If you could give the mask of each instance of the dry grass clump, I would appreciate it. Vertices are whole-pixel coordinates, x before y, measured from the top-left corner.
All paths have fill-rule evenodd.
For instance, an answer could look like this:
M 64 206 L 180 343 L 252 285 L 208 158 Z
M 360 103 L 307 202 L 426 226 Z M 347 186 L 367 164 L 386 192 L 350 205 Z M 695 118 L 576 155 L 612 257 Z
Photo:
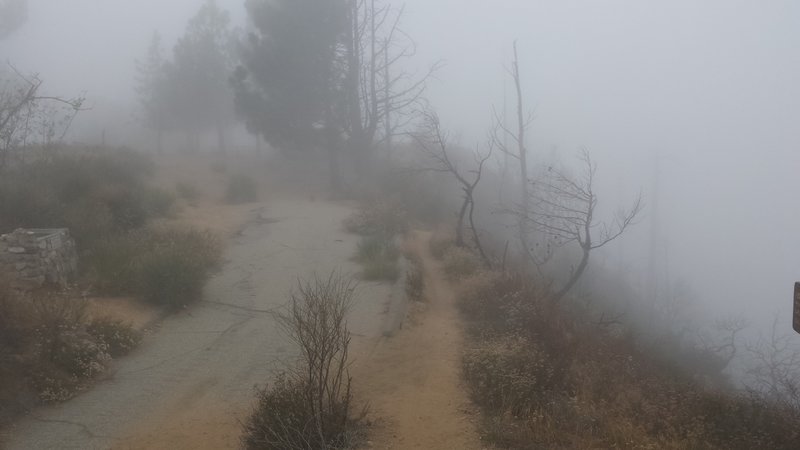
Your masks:
M 547 299 L 546 290 L 522 277 L 490 273 L 483 273 L 465 283 L 459 305 L 468 323 L 468 343 L 463 362 L 463 373 L 472 398 L 486 412 L 481 430 L 486 440 L 502 448 L 561 448 L 792 449 L 800 442 L 800 411 L 766 400 L 762 397 L 699 384 L 690 373 L 676 370 L 663 360 L 645 352 L 630 333 L 604 323 L 579 304 L 552 305 Z
M 443 269 L 446 276 L 450 281 L 455 281 L 465 279 L 479 272 L 482 267 L 481 262 L 477 256 L 467 249 L 456 247 L 448 249 L 444 255 L 443 262 Z
M 409 262 L 408 269 L 406 275 L 406 282 L 405 291 L 408 298 L 413 301 L 424 301 L 424 279 L 423 275 L 422 262 L 419 256 L 415 254 L 407 254 L 406 257 Z
M 89 321 L 85 300 L 67 294 L 41 293 L 26 295 L 3 289 L 0 293 L 0 359 L 0 421 L 12 417 L 39 402 L 53 402 L 66 400 L 85 387 L 99 374 L 104 371 L 111 358 L 130 350 L 139 342 L 140 334 L 123 323 L 101 320 Z
M 429 248 L 432 256 L 438 260 L 442 260 L 449 249 L 455 247 L 455 235 L 452 231 L 439 227 L 436 230 L 431 237 L 429 243 Z
M 115 319 L 106 317 L 92 319 L 86 327 L 86 331 L 99 342 L 103 343 L 107 346 L 108 352 L 112 358 L 124 356 L 137 347 L 142 338 L 142 333 L 134 328 L 129 324 L 119 319 Z
M 359 209 L 353 214 L 344 220 L 344 227 L 348 232 L 364 236 L 382 235 L 387 236 L 391 236 L 404 233 L 408 228 L 408 217 L 404 208 L 401 203 L 383 200 L 370 200 L 362 203 Z
M 395 243 L 393 238 L 382 234 L 363 237 L 358 244 L 355 260 L 363 265 L 363 279 L 373 281 L 379 280 L 390 281 L 395 281 L 399 275 L 398 261 L 400 252 Z

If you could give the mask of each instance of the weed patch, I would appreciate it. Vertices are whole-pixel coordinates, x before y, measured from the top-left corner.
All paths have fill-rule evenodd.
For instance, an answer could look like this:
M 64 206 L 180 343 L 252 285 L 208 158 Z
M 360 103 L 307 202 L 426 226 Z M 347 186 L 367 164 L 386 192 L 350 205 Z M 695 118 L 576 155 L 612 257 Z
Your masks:
M 363 265 L 363 279 L 373 281 L 378 280 L 395 281 L 399 275 L 398 260 L 400 253 L 393 239 L 384 235 L 376 235 L 372 236 L 364 237 L 359 242 L 355 259 Z
M 348 232 L 364 236 L 373 236 L 378 235 L 391 236 L 403 233 L 408 230 L 408 218 L 404 209 L 400 203 L 396 202 L 382 201 L 376 200 L 374 201 L 364 202 L 356 212 L 345 220 L 344 227 Z
M 477 273 L 481 268 L 481 263 L 477 256 L 468 250 L 463 248 L 453 247 L 446 251 L 443 260 L 443 269 L 445 274 L 450 281 L 455 281 L 467 278 Z

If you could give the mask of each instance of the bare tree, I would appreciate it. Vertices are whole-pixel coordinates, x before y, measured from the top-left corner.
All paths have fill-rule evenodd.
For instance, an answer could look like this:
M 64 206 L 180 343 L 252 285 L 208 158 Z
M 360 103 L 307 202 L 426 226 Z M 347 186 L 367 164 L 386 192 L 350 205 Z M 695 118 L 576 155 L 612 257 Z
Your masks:
M 584 167 L 582 176 L 575 178 L 565 171 L 550 167 L 543 178 L 533 183 L 533 192 L 531 198 L 533 209 L 526 212 L 526 204 L 519 207 L 513 212 L 523 221 L 546 237 L 553 244 L 548 247 L 548 252 L 574 242 L 581 248 L 582 256 L 577 267 L 573 267 L 567 281 L 553 296 L 553 301 L 558 302 L 571 290 L 583 274 L 588 265 L 591 252 L 606 245 L 622 235 L 631 226 L 642 209 L 641 196 L 638 196 L 629 208 L 617 211 L 612 224 L 597 220 L 596 213 L 598 198 L 594 190 L 594 179 L 597 167 L 586 150 L 582 150 L 580 160 Z
M 748 388 L 761 394 L 769 400 L 788 407 L 800 415 L 800 349 L 793 335 L 779 334 L 779 318 L 775 317 L 769 336 L 761 336 L 754 342 L 745 345 L 751 363 L 747 370 L 748 379 L 746 383 Z
M 341 433 L 347 428 L 351 399 L 348 354 L 351 335 L 347 327 L 347 315 L 351 306 L 355 288 L 354 282 L 332 273 L 327 279 L 315 278 L 312 282 L 300 281 L 287 312 L 277 315 L 278 321 L 300 350 L 300 363 L 295 372 L 296 379 L 301 380 L 306 388 L 306 403 L 313 413 L 314 427 L 317 435 L 315 439 L 306 438 L 315 443 L 314 448 L 335 448 L 333 440 L 342 439 Z
M 9 64 L 10 72 L 0 80 L 0 170 L 6 168 L 13 157 L 22 158 L 22 150 L 35 143 L 45 147 L 57 140 L 63 139 L 77 113 L 83 109 L 84 97 L 66 98 L 41 94 L 43 80 L 36 74 L 25 76 L 13 66 Z
M 529 257 L 531 250 L 529 239 L 530 231 L 529 222 L 523 219 L 531 214 L 529 184 L 528 151 L 526 144 L 526 134 L 532 123 L 533 115 L 525 112 L 524 101 L 516 40 L 513 45 L 513 58 L 511 67 L 508 71 L 513 80 L 517 100 L 516 115 L 517 120 L 515 130 L 508 126 L 505 121 L 505 112 L 501 115 L 495 109 L 494 114 L 495 126 L 493 136 L 495 144 L 506 157 L 511 157 L 518 161 L 520 179 L 519 208 L 520 213 L 518 223 L 520 244 L 524 253 Z M 515 146 L 510 149 L 508 137 Z
M 348 0 L 348 26 L 343 45 L 344 60 L 346 65 L 345 80 L 347 121 L 345 130 L 354 151 L 355 162 L 362 172 L 368 167 L 371 150 L 383 144 L 390 148 L 392 138 L 415 119 L 424 102 L 423 98 L 427 82 L 440 67 L 442 63 L 436 62 L 419 77 L 400 68 L 401 64 L 416 54 L 416 44 L 400 27 L 405 8 L 394 8 L 391 4 L 378 0 Z
M 442 130 L 439 118 L 435 112 L 428 111 L 423 114 L 421 130 L 417 133 L 411 135 L 421 150 L 433 165 L 422 170 L 451 174 L 458 181 L 464 194 L 458 217 L 456 232 L 456 245 L 465 247 L 464 230 L 465 221 L 468 220 L 475 246 L 487 267 L 491 267 L 491 263 L 481 243 L 474 219 L 475 202 L 474 197 L 475 190 L 481 180 L 485 164 L 491 158 L 495 144 L 490 140 L 487 151 L 483 152 L 478 149 L 472 154 L 473 162 L 473 168 L 466 170 L 460 168 L 458 163 L 453 157 L 449 148 L 447 133 Z

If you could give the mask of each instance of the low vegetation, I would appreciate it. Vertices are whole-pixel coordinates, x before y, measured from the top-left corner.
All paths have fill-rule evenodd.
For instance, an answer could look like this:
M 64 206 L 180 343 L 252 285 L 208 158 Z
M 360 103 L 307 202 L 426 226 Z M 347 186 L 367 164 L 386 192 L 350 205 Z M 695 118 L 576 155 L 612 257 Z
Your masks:
M 112 295 L 136 295 L 149 302 L 175 309 L 184 306 L 198 299 L 209 273 L 219 262 L 221 251 L 220 242 L 213 234 L 196 230 L 146 228 L 108 237 L 95 244 L 85 255 L 87 277 L 101 293 Z
M 14 416 L 40 402 L 63 401 L 89 385 L 96 376 L 104 371 L 110 359 L 129 353 L 140 342 L 141 334 L 124 322 L 110 318 L 90 317 L 83 297 L 86 292 L 133 296 L 169 308 L 181 307 L 198 298 L 211 270 L 219 260 L 221 245 L 214 235 L 189 229 L 175 229 L 153 226 L 153 220 L 174 213 L 175 195 L 149 186 L 154 163 L 141 154 L 123 149 L 62 147 L 58 153 L 46 158 L 34 158 L 6 167 L 0 180 L 0 232 L 9 232 L 17 228 L 42 228 L 67 227 L 76 240 L 81 274 L 76 283 L 82 293 L 39 291 L 25 294 L 5 289 L 8 283 L 0 283 L 0 420 Z
M 244 424 L 242 440 L 243 447 L 249 450 L 273 450 L 336 449 L 353 448 L 361 434 L 361 424 L 364 414 L 354 414 L 348 358 L 351 335 L 347 327 L 346 318 L 352 302 L 355 288 L 354 282 L 332 273 L 327 279 L 300 282 L 287 311 L 277 315 L 278 322 L 297 346 L 299 353 L 297 364 L 278 377 L 271 386 L 258 392 L 256 407 Z
M 7 419 L 39 401 L 49 402 L 66 400 L 82 389 L 104 370 L 111 359 L 122 355 L 131 350 L 141 338 L 140 333 L 124 322 L 105 319 L 93 319 L 89 317 L 85 301 L 69 293 L 56 294 L 52 293 L 22 294 L 3 288 L 0 292 L 0 309 L 3 313 L 0 317 L 0 419 Z
M 400 252 L 392 237 L 381 234 L 363 237 L 359 243 L 355 259 L 364 266 L 362 275 L 365 280 L 374 281 L 394 281 L 398 278 L 399 274 L 398 260 L 400 256 Z
M 405 259 L 409 262 L 405 280 L 406 280 L 405 292 L 408 298 L 413 301 L 424 301 L 424 273 L 421 260 L 419 256 L 415 254 L 407 254 Z
M 257 184 L 255 180 L 248 176 L 243 174 L 237 174 L 229 177 L 226 192 L 226 202 L 233 204 L 239 204 L 253 202 L 258 199 L 257 188 Z
M 153 170 L 153 163 L 138 153 L 122 149 L 67 149 L 63 154 L 51 159 L 34 161 L 6 170 L 0 180 L 0 229 L 9 231 L 20 227 L 37 228 L 68 227 L 81 248 L 89 246 L 95 241 L 109 235 L 142 227 L 151 218 L 162 217 L 170 213 L 174 199 L 172 195 L 164 191 L 147 186 L 147 180 Z
M 345 228 L 348 232 L 364 236 L 374 236 L 378 235 L 387 236 L 392 236 L 406 232 L 408 228 L 408 216 L 402 204 L 402 203 L 395 201 L 371 200 L 363 202 L 360 208 L 352 215 L 346 219 L 344 224 Z
M 482 265 L 480 259 L 470 251 L 464 248 L 458 247 L 452 247 L 445 252 L 443 258 L 443 269 L 446 276 L 450 281 L 455 281 L 466 278 L 475 274 L 481 269 Z
M 783 404 L 768 401 L 763 397 L 701 382 L 690 372 L 678 369 L 644 350 L 622 324 L 593 316 L 583 304 L 566 302 L 556 305 L 548 300 L 548 290 L 521 276 L 493 273 L 480 273 L 468 281 L 460 297 L 460 306 L 468 325 L 468 346 L 463 358 L 463 374 L 473 401 L 485 412 L 481 430 L 486 440 L 499 447 L 520 449 L 557 448 L 793 449 L 800 440 L 800 411 Z

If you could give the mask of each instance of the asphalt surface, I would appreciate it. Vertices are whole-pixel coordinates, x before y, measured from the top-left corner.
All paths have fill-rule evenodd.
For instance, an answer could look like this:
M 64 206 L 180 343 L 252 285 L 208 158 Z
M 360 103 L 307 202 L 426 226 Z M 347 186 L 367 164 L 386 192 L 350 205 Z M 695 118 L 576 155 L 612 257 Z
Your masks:
M 304 200 L 275 202 L 256 214 L 253 219 L 227 246 L 224 266 L 207 284 L 202 302 L 162 321 L 133 354 L 114 363 L 108 377 L 88 391 L 65 403 L 36 410 L 9 430 L 9 438 L 1 447 L 11 449 L 101 449 L 125 447 L 132 433 L 148 424 L 168 423 L 176 411 L 189 417 L 203 408 L 216 409 L 212 417 L 222 417 L 228 427 L 233 427 L 246 416 L 252 402 L 254 385 L 262 385 L 294 358 L 292 348 L 270 314 L 285 304 L 299 277 L 327 276 L 334 271 L 353 276 L 360 270 L 351 260 L 359 237 L 343 232 L 341 222 L 352 211 L 345 206 Z M 349 324 L 353 334 L 367 338 L 386 334 L 388 302 L 392 286 L 360 283 Z

